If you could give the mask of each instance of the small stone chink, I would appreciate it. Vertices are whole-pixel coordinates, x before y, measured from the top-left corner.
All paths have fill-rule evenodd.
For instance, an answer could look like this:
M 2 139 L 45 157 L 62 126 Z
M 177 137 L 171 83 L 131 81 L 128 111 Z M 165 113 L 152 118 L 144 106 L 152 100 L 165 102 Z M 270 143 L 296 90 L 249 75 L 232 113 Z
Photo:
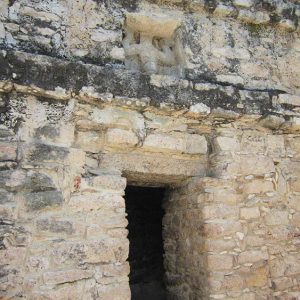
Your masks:
M 153 15 L 146 15 L 138 13 L 128 13 L 127 16 L 125 26 L 125 36 L 123 40 L 123 45 L 125 53 L 125 64 L 128 69 L 144 72 L 148 74 L 155 74 L 174 75 L 180 77 L 184 77 L 184 70 L 185 60 L 181 34 L 180 23 L 179 19 L 162 18 L 161 16 Z

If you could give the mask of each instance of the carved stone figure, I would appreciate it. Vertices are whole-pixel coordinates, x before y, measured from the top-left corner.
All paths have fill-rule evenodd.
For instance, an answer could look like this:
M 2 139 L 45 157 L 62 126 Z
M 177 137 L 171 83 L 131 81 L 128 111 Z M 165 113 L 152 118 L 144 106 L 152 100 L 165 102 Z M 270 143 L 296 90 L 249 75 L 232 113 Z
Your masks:
M 150 16 L 145 16 L 141 14 L 132 13 L 127 15 L 125 27 L 125 37 L 123 40 L 126 61 L 125 62 L 127 68 L 133 70 L 145 72 L 148 74 L 163 74 L 174 75 L 182 77 L 185 62 L 184 55 L 184 51 L 182 45 L 180 30 L 178 20 L 166 19 Z

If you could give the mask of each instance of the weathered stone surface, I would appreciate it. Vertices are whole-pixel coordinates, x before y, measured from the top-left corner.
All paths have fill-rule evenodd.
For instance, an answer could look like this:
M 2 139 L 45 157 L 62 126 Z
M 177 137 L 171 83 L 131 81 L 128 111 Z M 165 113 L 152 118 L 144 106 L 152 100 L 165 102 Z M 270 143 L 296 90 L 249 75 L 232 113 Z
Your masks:
M 233 258 L 232 256 L 224 255 L 209 255 L 207 259 L 208 267 L 208 268 L 216 270 L 227 270 L 232 268 L 233 266 Z
M 5 160 L 13 161 L 17 159 L 17 143 L 13 142 L 0 142 L 0 161 L 7 161 Z
M 46 192 L 41 192 L 29 193 L 25 195 L 25 204 L 28 211 L 35 211 L 43 209 L 48 208 L 59 206 L 61 206 L 64 200 L 62 195 L 61 192 L 57 191 L 44 191 Z
M 129 146 L 134 147 L 139 141 L 137 136 L 131 131 L 124 130 L 116 128 L 111 128 L 113 129 L 108 129 L 106 137 L 106 141 L 108 145 L 113 146 L 113 145 L 125 146 Z
M 72 270 L 57 271 L 47 272 L 43 274 L 43 279 L 45 283 L 50 285 L 55 284 L 60 284 L 68 282 L 72 282 L 92 277 L 93 273 L 92 271 L 83 270 L 77 269 L 70 269 Z
M 241 208 L 240 213 L 242 219 L 248 219 L 259 218 L 260 216 L 260 211 L 258 207 L 254 207 L 252 208 Z
M 245 263 L 251 263 L 256 262 L 262 260 L 268 260 L 269 256 L 266 250 L 261 250 L 263 251 L 257 250 L 250 250 L 241 253 L 238 258 L 238 262 L 242 264 Z

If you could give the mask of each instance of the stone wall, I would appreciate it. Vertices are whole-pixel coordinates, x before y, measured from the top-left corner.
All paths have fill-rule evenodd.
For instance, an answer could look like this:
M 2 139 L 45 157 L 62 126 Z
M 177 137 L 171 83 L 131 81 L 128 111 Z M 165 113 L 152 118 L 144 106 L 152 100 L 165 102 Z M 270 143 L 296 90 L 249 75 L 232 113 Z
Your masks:
M 166 187 L 168 196 L 165 200 L 163 224 L 165 282 L 169 299 L 300 299 L 300 162 L 299 1 L 256 1 L 244 0 L 222 1 L 95 1 L 91 0 L 63 1 L 3 0 L 0 6 L 0 299 L 130 299 L 128 254 L 129 248 L 124 193 L 127 185 Z

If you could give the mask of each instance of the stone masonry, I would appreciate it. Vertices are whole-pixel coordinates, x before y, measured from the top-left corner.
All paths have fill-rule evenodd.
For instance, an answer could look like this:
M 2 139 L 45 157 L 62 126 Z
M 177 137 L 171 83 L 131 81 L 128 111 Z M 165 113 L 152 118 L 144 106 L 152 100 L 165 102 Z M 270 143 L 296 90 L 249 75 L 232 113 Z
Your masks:
M 168 299 L 298 300 L 300 296 L 300 51 L 299 27 L 300 2 L 279 0 L 212 0 L 132 0 L 128 1 L 92 0 L 1 0 L 0 5 L 0 299 L 95 300 L 130 300 L 128 255 L 129 245 L 124 196 L 126 185 L 163 187 L 168 189 L 164 204 L 163 230 L 165 281 Z

